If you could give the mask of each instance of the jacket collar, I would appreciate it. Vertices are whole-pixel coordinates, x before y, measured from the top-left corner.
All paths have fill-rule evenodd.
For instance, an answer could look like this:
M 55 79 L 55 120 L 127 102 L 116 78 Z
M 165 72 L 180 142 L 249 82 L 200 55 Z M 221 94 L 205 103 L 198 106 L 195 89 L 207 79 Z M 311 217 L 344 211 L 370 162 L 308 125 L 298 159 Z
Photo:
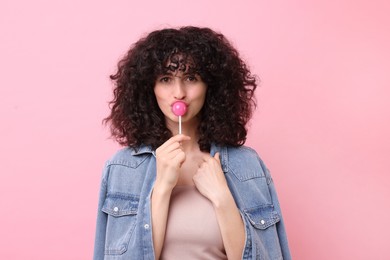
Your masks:
M 140 145 L 137 149 L 135 148 L 131 148 L 132 150 L 131 155 L 135 155 L 135 156 L 147 153 L 152 153 L 155 157 L 155 152 L 151 147 L 151 146 L 144 145 Z
M 228 151 L 226 146 L 217 145 L 213 142 L 211 145 L 210 151 L 210 155 L 213 156 L 218 152 L 220 153 L 220 159 L 223 172 L 227 172 L 228 168 Z M 148 153 L 154 154 L 152 155 L 155 156 L 155 150 L 153 150 L 150 146 L 142 145 L 137 149 L 137 150 L 133 148 L 131 154 L 135 156 Z
M 226 146 L 222 146 L 212 143 L 211 146 L 210 151 L 210 155 L 213 156 L 214 156 L 218 151 L 220 155 L 220 159 L 223 172 L 225 172 L 225 174 L 228 170 L 228 151 Z

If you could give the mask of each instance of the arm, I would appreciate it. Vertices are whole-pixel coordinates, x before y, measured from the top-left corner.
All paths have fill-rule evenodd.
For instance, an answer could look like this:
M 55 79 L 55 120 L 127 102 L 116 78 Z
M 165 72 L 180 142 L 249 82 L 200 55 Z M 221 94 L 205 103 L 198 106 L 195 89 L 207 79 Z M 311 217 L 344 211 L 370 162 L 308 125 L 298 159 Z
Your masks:
M 161 188 L 156 185 L 153 190 L 151 201 L 152 205 L 152 221 L 153 243 L 154 247 L 155 259 L 159 259 L 163 247 L 166 229 L 166 226 L 168 217 L 168 213 L 170 198 L 172 190 Z
M 224 246 L 228 259 L 241 259 L 243 250 L 245 245 L 245 229 L 243 221 L 232 195 L 228 187 L 223 171 L 222 171 L 218 152 L 214 157 L 208 156 L 204 156 L 204 162 L 198 170 L 193 179 L 198 190 L 207 198 L 212 202 L 217 218 L 218 223 L 220 228 Z
M 178 180 L 180 168 L 185 159 L 185 154 L 181 148 L 180 142 L 190 139 L 188 136 L 180 135 L 176 135 L 167 141 L 156 150 L 156 180 L 151 198 L 152 218 L 152 226 L 153 242 L 155 257 L 155 259 L 159 259 L 163 247 L 165 236 L 169 205 L 170 201 L 171 193 Z
M 103 177 L 101 182 L 101 186 L 99 194 L 98 210 L 97 217 L 95 236 L 94 253 L 93 259 L 96 260 L 104 259 L 105 238 L 106 234 L 107 214 L 102 211 L 103 204 L 105 200 L 106 194 L 107 189 L 106 176 L 108 172 L 108 167 L 106 166 L 104 171 L 103 173 Z
M 240 187 L 250 190 L 257 199 L 255 200 L 249 197 L 240 197 L 244 201 L 244 210 L 243 210 L 246 229 L 248 235 L 248 239 L 244 254 L 245 259 L 254 259 L 262 256 L 265 259 L 279 259 L 290 260 L 291 256 L 289 250 L 285 228 L 281 210 L 274 184 L 270 173 L 260 158 L 258 158 L 259 166 L 256 171 L 258 176 L 250 181 L 247 185 Z
M 260 163 L 266 176 L 269 190 L 275 210 L 280 213 L 280 221 L 276 224 L 277 232 L 279 240 L 281 251 L 282 251 L 283 259 L 287 259 L 285 260 L 291 259 L 291 256 L 288 244 L 287 236 L 285 228 L 285 226 L 283 218 L 281 214 L 282 213 L 280 205 L 275 187 L 272 177 L 269 171 L 261 159 L 260 158 Z
M 221 198 L 213 203 L 220 229 L 224 245 L 228 258 L 229 259 L 241 259 L 244 247 L 245 241 L 245 231 L 243 222 L 234 200 L 230 192 L 231 191 L 227 191 Z

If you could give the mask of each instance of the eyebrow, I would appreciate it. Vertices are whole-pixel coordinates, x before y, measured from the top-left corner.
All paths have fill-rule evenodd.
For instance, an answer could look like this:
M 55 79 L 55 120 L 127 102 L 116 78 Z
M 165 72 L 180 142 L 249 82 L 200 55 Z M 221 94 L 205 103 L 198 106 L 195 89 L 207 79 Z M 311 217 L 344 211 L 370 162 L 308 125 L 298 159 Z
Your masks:
M 169 76 L 180 77 L 176 74 L 181 71 L 167 71 L 163 73 L 158 76 L 159 77 Z M 182 72 L 182 76 L 186 76 L 190 75 L 197 76 L 195 75 L 199 76 L 199 74 L 195 72 L 192 72 L 188 71 L 186 72 Z

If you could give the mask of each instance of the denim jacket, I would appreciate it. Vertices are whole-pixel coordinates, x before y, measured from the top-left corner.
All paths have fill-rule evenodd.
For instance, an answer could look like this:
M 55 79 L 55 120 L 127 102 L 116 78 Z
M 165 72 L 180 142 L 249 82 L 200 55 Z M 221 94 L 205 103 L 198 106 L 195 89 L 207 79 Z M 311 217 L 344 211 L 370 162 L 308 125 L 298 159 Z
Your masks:
M 99 198 L 97 222 L 94 255 L 94 260 L 104 259 L 109 260 L 141 259 L 150 260 L 155 259 L 153 246 L 151 216 L 151 196 L 156 174 L 156 167 L 155 152 L 146 146 L 142 146 L 136 151 L 130 148 L 122 149 L 106 163 L 103 173 Z M 254 150 L 248 147 L 223 147 L 212 145 L 210 154 L 220 153 L 221 164 L 229 187 L 239 210 L 245 225 L 246 242 L 242 255 L 242 259 L 291 259 L 283 220 L 273 181 L 267 168 Z

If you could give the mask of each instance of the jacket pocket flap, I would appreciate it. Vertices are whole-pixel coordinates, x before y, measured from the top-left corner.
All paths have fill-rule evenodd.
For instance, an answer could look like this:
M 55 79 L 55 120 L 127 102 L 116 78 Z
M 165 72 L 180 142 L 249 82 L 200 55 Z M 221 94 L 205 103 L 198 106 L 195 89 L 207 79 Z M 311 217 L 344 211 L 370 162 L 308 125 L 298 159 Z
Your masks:
M 265 205 L 267 206 L 264 206 L 253 208 L 248 209 L 244 211 L 244 212 L 253 226 L 258 229 L 263 229 L 263 230 L 275 224 L 280 221 L 280 217 L 277 211 L 275 211 L 273 206 L 269 205 Z
M 104 202 L 102 209 L 102 211 L 106 213 L 115 217 L 118 217 L 126 215 L 136 215 L 138 211 L 139 197 L 134 195 L 126 194 L 108 194 Z

